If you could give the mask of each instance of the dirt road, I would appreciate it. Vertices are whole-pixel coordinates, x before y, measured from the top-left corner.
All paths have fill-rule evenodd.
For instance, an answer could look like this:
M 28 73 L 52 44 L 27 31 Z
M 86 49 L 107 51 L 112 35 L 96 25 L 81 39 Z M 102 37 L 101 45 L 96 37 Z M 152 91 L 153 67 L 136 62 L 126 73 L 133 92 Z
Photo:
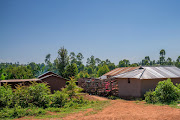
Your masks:
M 92 112 L 92 109 L 90 109 L 83 113 L 82 112 L 74 114 L 72 114 L 62 119 L 65 120 L 180 120 L 180 109 L 174 108 L 172 108 L 168 106 L 163 106 L 149 105 L 145 104 L 142 102 L 137 103 L 134 101 L 115 100 L 113 101 L 111 101 L 111 105 L 105 108 L 101 111 L 96 114 L 93 114 L 87 115 L 87 112 Z

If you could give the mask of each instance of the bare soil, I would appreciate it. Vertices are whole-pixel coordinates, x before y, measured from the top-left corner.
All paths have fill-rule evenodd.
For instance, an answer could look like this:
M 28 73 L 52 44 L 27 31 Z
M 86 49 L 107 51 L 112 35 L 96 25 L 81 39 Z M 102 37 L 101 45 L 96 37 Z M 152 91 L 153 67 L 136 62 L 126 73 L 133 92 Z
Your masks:
M 180 109 L 174 108 L 172 108 L 166 105 L 165 106 L 161 106 L 145 104 L 144 102 L 127 101 L 123 100 L 113 100 L 112 102 L 111 100 L 111 105 L 107 107 L 103 110 L 102 111 L 97 113 L 98 114 L 91 114 L 87 116 L 86 117 L 87 112 L 85 113 L 79 112 L 81 113 L 72 114 L 62 119 L 65 120 L 180 120 Z
M 162 106 L 146 104 L 143 102 L 134 101 L 118 100 L 110 100 L 111 104 L 107 107 L 97 113 L 95 112 L 94 111 L 92 108 L 82 112 L 76 113 L 71 114 L 66 117 L 62 118 L 50 118 L 50 120 L 92 120 L 180 120 L 180 109 L 169 107 L 168 105 Z M 87 95 L 86 97 L 89 97 L 89 99 L 98 100 L 107 100 L 106 98 L 95 96 L 91 96 Z M 32 119 L 35 120 L 37 119 Z

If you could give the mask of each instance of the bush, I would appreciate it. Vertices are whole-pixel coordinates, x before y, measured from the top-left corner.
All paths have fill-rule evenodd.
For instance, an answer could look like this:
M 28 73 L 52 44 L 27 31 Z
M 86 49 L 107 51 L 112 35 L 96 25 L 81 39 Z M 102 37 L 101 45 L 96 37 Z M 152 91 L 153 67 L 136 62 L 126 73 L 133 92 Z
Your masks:
M 158 98 L 158 101 L 162 103 L 170 103 L 174 101 L 177 101 L 180 96 L 179 97 L 180 93 L 180 90 L 174 85 L 173 84 L 171 81 L 171 79 L 170 79 L 163 81 L 159 82 L 156 88 L 155 89 L 155 93 Z
M 167 104 L 172 103 L 176 101 L 180 98 L 180 89 L 174 85 L 173 84 L 171 81 L 171 79 L 167 79 L 169 80 L 160 81 L 157 86 L 156 85 L 155 91 L 150 91 L 145 93 L 147 94 L 143 95 L 145 96 L 145 101 L 148 103 L 155 103 L 160 102 L 158 103 L 163 103 Z
M 76 80 L 72 78 L 70 79 L 72 80 L 68 81 L 68 85 L 65 85 L 67 86 L 63 89 L 62 90 L 63 92 L 68 94 L 71 99 L 74 95 L 75 96 L 83 90 L 83 89 L 77 86 L 75 82 L 76 82 Z
M 150 90 L 151 91 L 146 92 L 145 96 L 144 94 L 145 98 L 145 101 L 148 103 L 153 103 L 153 104 L 157 102 L 158 102 L 158 98 L 156 97 L 155 92 Z
M 18 106 L 24 107 L 23 108 L 32 106 L 43 107 L 43 108 L 48 107 L 50 100 L 51 99 L 47 96 L 50 94 L 50 90 L 46 84 L 44 83 L 37 83 L 33 82 L 31 86 L 26 86 L 18 85 L 15 90 L 14 95 L 14 104 L 16 104 Z
M 12 107 L 13 103 L 13 98 L 14 94 L 13 96 L 13 91 L 11 87 L 12 86 L 10 86 L 6 84 L 4 86 L 0 86 L 0 107 L 7 107 L 5 106 L 10 107 Z
M 50 101 L 50 97 L 49 96 L 51 92 L 50 91 L 49 86 L 46 85 L 48 84 L 43 83 L 37 84 L 39 83 L 33 83 L 32 85 L 28 87 L 28 92 L 30 95 L 31 96 L 32 96 L 30 100 L 30 102 L 38 107 L 48 107 Z
M 176 84 L 177 88 L 180 89 L 180 84 Z
M 51 107 L 60 107 L 64 106 L 68 99 L 68 95 L 67 94 L 60 91 L 56 91 L 51 97 L 51 102 L 52 100 Z

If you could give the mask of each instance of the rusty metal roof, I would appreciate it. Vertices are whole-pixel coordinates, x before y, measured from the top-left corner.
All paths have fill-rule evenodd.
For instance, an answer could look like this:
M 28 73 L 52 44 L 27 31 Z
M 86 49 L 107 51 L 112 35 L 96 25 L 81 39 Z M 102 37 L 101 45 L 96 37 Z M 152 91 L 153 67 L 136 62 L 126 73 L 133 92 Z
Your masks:
M 5 82 L 3 83 L 10 82 L 21 82 L 34 81 L 40 81 L 40 79 L 11 79 L 9 80 L 0 80 L 0 83 L 2 83 Z
M 144 79 L 153 79 L 168 78 L 180 78 L 180 69 L 176 67 L 141 67 L 143 68 L 135 69 L 134 70 L 124 73 L 114 76 L 114 78 L 129 78 Z
M 122 68 L 117 68 L 103 75 L 106 76 L 113 76 L 123 73 L 131 71 L 135 69 L 138 69 L 140 67 L 120 67 Z

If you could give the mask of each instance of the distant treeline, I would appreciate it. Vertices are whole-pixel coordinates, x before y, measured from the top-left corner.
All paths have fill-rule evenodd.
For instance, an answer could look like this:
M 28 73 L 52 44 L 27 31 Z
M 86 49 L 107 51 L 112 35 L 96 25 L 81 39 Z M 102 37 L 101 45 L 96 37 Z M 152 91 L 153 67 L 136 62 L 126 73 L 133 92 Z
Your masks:
M 52 62 L 51 58 L 51 54 L 47 54 L 45 57 L 45 63 L 37 64 L 33 62 L 32 62 L 28 64 L 19 64 L 19 62 L 12 64 L 14 63 L 0 63 L 0 78 L 1 80 L 10 79 L 25 79 L 34 78 L 48 71 L 51 71 L 56 73 L 64 77 L 69 79 L 70 77 L 74 76 L 76 79 L 84 77 L 84 78 L 93 77 L 95 78 L 100 76 L 118 67 L 126 67 L 147 66 L 173 66 L 171 65 L 176 66 L 180 68 L 180 56 L 175 60 L 173 60 L 169 57 L 166 59 L 165 55 L 167 54 L 163 48 L 159 53 L 159 60 L 155 61 L 156 60 L 151 60 L 149 56 L 145 56 L 143 60 L 138 63 L 133 63 L 131 64 L 129 60 L 126 59 L 120 60 L 118 65 L 116 65 L 109 60 L 110 59 L 102 60 L 93 56 L 93 55 L 88 58 L 87 57 L 86 65 L 84 65 L 82 61 L 84 58 L 82 53 L 75 54 L 74 52 L 70 52 L 70 54 L 68 54 L 68 50 L 63 47 L 62 47 L 58 50 L 58 54 L 56 59 Z

